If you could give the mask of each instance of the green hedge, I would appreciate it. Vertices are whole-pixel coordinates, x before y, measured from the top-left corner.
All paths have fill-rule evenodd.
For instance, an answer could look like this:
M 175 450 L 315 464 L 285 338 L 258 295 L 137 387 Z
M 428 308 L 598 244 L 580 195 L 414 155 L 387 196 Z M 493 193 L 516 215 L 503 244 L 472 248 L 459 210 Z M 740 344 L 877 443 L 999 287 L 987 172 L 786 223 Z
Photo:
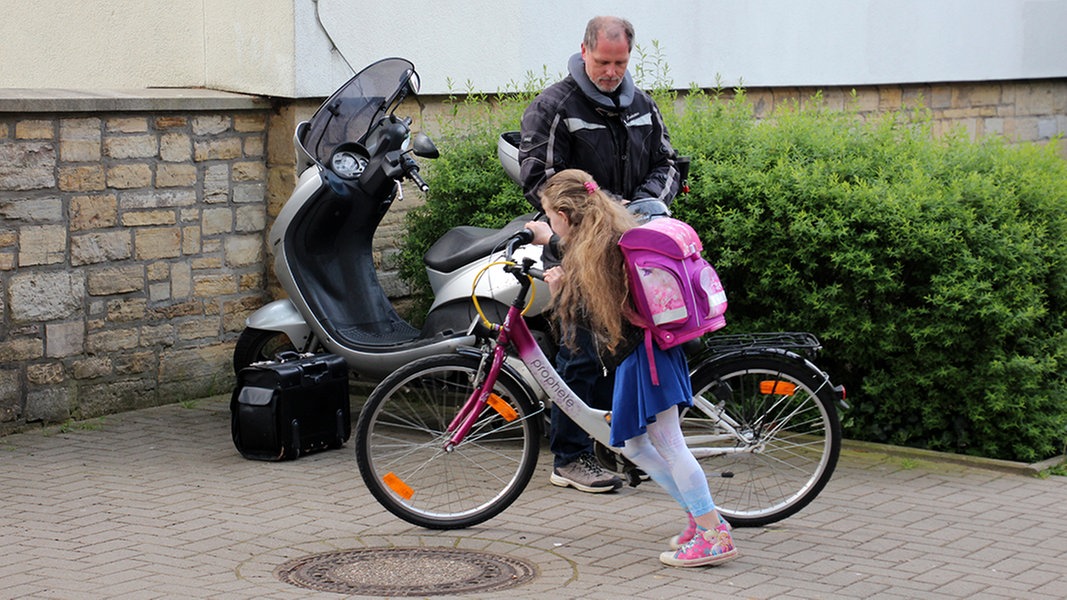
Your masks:
M 742 95 L 727 103 L 696 94 L 670 125 L 681 150 L 695 155 L 692 193 L 678 201 L 675 212 L 702 232 L 727 284 L 734 324 L 745 330 L 801 329 L 818 333 L 827 348 L 820 361 L 849 390 L 853 409 L 846 414 L 846 434 L 860 439 L 1026 461 L 1048 457 L 1062 450 L 1067 419 L 1065 317 L 1067 310 L 1067 168 L 1052 146 L 1008 146 L 995 137 L 972 143 L 962 132 L 934 140 L 925 111 L 895 113 L 864 123 L 852 113 L 826 110 L 818 102 L 777 112 L 772 122 L 755 121 Z
M 451 97 L 446 107 L 450 109 L 438 124 L 443 133 L 436 140 L 442 155 L 435 160 L 421 162 L 425 169 L 424 177 L 430 187 L 425 204 L 409 211 L 406 220 L 407 230 L 399 257 L 399 274 L 414 287 L 409 320 L 418 324 L 429 308 L 432 297 L 422 257 L 432 244 L 448 229 L 461 225 L 500 227 L 520 215 L 533 211 L 518 186 L 507 177 L 497 157 L 497 140 L 501 132 L 518 129 L 522 111 L 535 94 L 527 91 L 516 91 L 499 97 L 476 94 L 467 95 L 461 100 Z M 547 77 L 536 79 L 531 78 L 520 89 L 525 90 L 539 89 L 547 83 Z
M 694 224 L 723 280 L 730 300 L 728 331 L 802 330 L 817 333 L 825 347 L 817 362 L 847 388 L 852 409 L 842 415 L 849 438 L 1032 462 L 1062 452 L 1067 432 L 1067 165 L 1050 146 L 1010 146 L 993 137 L 974 142 L 961 132 L 934 139 L 926 111 L 897 112 L 864 122 L 855 112 L 827 110 L 817 97 L 800 106 L 777 110 L 771 119 L 755 119 L 742 89 L 728 99 L 694 90 L 680 100 L 668 93 L 657 94 L 676 148 L 692 158 L 691 191 L 673 204 L 675 215 Z M 403 273 L 415 282 L 422 277 L 421 253 L 447 228 L 460 223 L 496 226 L 529 209 L 517 187 L 505 177 L 494 154 L 497 133 L 516 126 L 527 97 L 519 94 L 511 104 L 488 103 L 500 110 L 472 111 L 469 99 L 442 145 L 442 156 L 427 173 L 432 190 L 425 207 L 412 213 Z

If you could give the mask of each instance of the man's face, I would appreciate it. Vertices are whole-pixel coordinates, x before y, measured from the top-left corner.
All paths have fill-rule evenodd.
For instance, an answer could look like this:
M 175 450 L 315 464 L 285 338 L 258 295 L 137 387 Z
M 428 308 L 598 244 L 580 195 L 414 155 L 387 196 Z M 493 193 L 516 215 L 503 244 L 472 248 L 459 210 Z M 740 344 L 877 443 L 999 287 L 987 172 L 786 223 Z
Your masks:
M 601 33 L 598 38 L 595 51 L 590 49 L 583 43 L 581 47 L 581 53 L 587 75 L 597 88 L 604 93 L 612 93 L 618 88 L 622 81 L 629 62 L 630 52 L 628 45 L 624 37 L 617 40 L 609 40 Z

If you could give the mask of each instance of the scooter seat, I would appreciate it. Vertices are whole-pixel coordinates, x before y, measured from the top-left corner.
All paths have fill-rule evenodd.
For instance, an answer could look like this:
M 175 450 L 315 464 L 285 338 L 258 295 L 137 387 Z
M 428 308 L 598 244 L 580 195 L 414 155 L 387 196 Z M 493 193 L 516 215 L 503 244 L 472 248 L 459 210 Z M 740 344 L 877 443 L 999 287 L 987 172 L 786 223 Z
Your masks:
M 424 263 L 431 269 L 445 273 L 453 271 L 476 260 L 490 255 L 495 251 L 503 249 L 503 245 L 517 232 L 524 228 L 525 224 L 535 219 L 537 213 L 530 213 L 515 219 L 500 229 L 486 228 L 471 226 L 460 226 L 449 230 L 431 246 L 424 256 Z

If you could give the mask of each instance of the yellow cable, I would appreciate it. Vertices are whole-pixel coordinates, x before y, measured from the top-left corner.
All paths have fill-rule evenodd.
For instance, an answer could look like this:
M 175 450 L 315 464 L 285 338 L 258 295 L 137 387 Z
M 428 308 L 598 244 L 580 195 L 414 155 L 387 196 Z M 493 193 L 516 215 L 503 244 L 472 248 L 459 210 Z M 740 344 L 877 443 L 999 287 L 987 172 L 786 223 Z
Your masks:
M 472 285 L 472 300 L 478 314 L 485 326 L 490 328 L 494 325 L 487 318 L 482 310 L 478 301 L 478 297 L 476 292 L 478 284 L 483 274 L 491 267 L 499 265 L 508 266 L 517 264 L 511 261 L 496 261 L 488 264 L 481 268 L 477 274 Z M 520 314 L 524 315 L 530 309 L 534 301 L 536 292 L 536 288 L 533 283 L 533 276 L 527 275 L 530 281 L 531 287 L 528 302 Z

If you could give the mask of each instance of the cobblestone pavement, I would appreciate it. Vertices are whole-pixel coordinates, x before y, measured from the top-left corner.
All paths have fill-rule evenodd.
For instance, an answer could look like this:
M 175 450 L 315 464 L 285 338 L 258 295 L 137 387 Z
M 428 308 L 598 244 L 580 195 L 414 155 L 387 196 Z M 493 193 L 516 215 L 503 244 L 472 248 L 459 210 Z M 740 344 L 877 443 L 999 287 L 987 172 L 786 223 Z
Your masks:
M 417 529 L 391 516 L 372 499 L 359 478 L 351 446 L 285 463 L 254 462 L 240 458 L 230 442 L 227 399 L 216 396 L 187 407 L 173 405 L 110 416 L 98 422 L 0 437 L 0 598 L 133 598 L 287 599 L 345 597 L 341 593 L 316 591 L 281 581 L 274 571 L 286 561 L 330 551 L 406 547 L 478 550 L 535 564 L 536 577 L 503 591 L 464 594 L 463 598 L 676 598 L 688 593 L 701 598 L 874 598 L 1059 599 L 1067 597 L 1067 477 L 1042 479 L 1009 470 L 894 455 L 867 448 L 846 450 L 832 482 L 809 508 L 777 525 L 734 532 L 743 557 L 717 568 L 675 569 L 661 566 L 656 557 L 680 526 L 679 512 L 663 492 L 652 484 L 596 496 L 549 486 L 547 449 L 538 475 L 517 503 L 489 523 L 468 530 L 445 532 Z M 412 571 L 412 582 L 429 575 Z

